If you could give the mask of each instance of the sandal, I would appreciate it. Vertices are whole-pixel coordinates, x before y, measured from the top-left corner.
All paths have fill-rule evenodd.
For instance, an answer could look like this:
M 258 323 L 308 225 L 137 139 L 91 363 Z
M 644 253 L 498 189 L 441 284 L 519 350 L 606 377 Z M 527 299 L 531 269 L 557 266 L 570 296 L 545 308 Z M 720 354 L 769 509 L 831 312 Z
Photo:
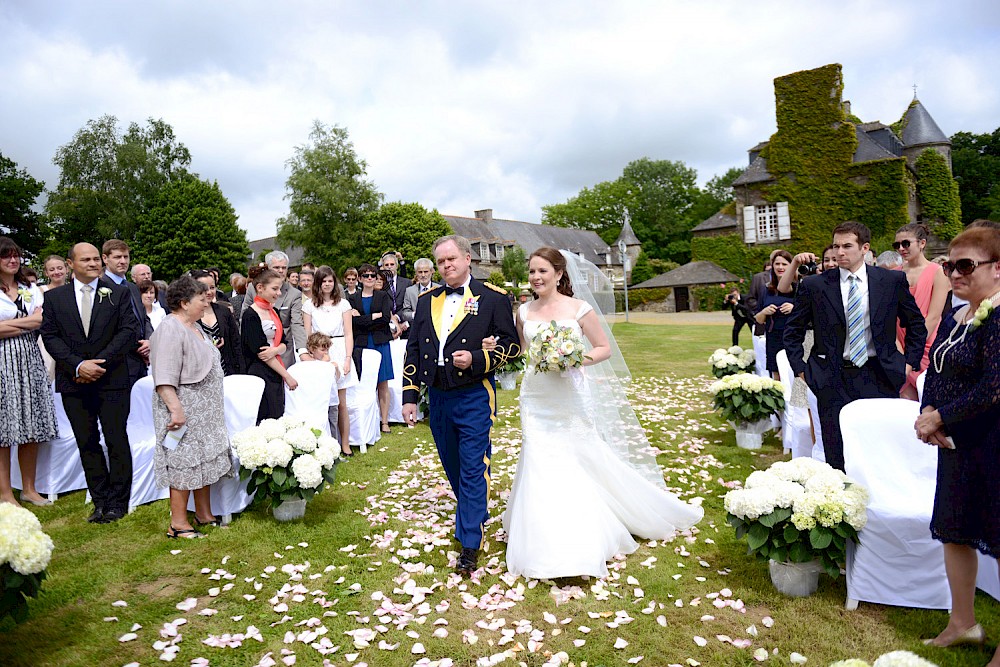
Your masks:
M 194 524 L 197 526 L 209 526 L 218 527 L 222 525 L 219 519 L 215 518 L 209 521 L 202 521 L 196 517 L 194 519 Z
M 204 534 L 195 529 L 176 529 L 171 526 L 166 535 L 169 538 L 193 539 L 204 538 Z

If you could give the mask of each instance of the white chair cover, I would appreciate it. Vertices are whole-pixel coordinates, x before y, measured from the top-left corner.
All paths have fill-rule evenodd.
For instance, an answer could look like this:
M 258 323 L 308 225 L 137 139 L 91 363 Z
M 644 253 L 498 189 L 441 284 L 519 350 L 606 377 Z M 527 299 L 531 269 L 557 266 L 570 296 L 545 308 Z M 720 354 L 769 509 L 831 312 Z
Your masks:
M 752 336 L 752 343 L 755 356 L 755 374 L 762 377 L 770 378 L 771 374 L 766 367 L 766 336 Z
M 403 371 L 407 341 L 403 339 L 397 339 L 390 342 L 390 348 L 393 366 L 394 378 L 388 382 L 389 394 L 389 402 L 388 421 L 394 423 L 404 423 L 402 415 L 402 400 L 403 396 L 402 387 Z
M 779 372 L 779 376 L 784 389 L 785 409 L 782 415 L 782 437 L 784 449 L 791 451 L 793 458 L 800 457 L 812 457 L 814 445 L 811 430 L 808 409 L 790 405 L 794 376 L 785 351 L 781 349 L 776 356 Z
M 36 468 L 36 488 L 40 494 L 54 502 L 60 494 L 87 488 L 86 480 L 75 437 L 63 405 L 61 395 L 52 392 L 59 437 L 48 442 L 39 444 Z M 11 452 L 11 483 L 13 488 L 21 490 L 23 486 L 18 460 L 16 445 Z
M 929 528 L 936 483 L 937 450 L 916 438 L 913 425 L 919 412 L 919 404 L 913 401 L 889 398 L 856 400 L 843 408 L 840 418 L 847 474 L 869 489 L 868 525 L 860 534 L 861 546 L 847 549 L 847 599 L 916 608 L 949 609 L 951 602 L 944 566 L 942 544 L 931 538 Z
M 264 380 L 253 375 L 230 375 L 223 379 L 224 403 L 224 416 L 227 430 L 231 439 L 236 433 L 256 425 L 256 419 L 265 385 Z M 234 477 L 222 479 L 210 486 L 210 496 L 211 508 L 214 514 L 223 518 L 223 523 L 228 524 L 233 514 L 243 511 L 252 501 L 253 496 L 246 492 L 247 480 L 241 481 L 239 477 L 239 459 L 233 451 L 232 456 L 235 466 Z M 188 504 L 188 511 L 194 511 L 194 501 L 191 495 Z
M 348 388 L 346 396 L 350 422 L 350 444 L 361 446 L 362 451 L 366 451 L 367 445 L 376 443 L 381 437 L 379 408 L 377 396 L 377 381 L 379 366 L 381 362 L 381 354 L 376 350 L 364 349 L 362 353 L 362 371 L 358 384 Z
M 918 394 L 918 400 L 922 400 L 924 388 L 926 377 L 926 371 L 919 373 L 916 379 L 916 387 Z
M 812 416 L 813 432 L 815 441 L 812 450 L 812 458 L 822 462 L 826 462 L 824 445 L 817 397 L 811 389 L 807 389 L 807 396 L 809 404 L 809 411 Z
M 336 370 L 332 364 L 321 361 L 296 362 L 287 371 L 299 383 L 294 392 L 285 387 L 285 409 L 284 416 L 302 419 L 310 428 L 318 428 L 326 435 L 330 435 L 329 410 L 332 398 L 336 398 Z

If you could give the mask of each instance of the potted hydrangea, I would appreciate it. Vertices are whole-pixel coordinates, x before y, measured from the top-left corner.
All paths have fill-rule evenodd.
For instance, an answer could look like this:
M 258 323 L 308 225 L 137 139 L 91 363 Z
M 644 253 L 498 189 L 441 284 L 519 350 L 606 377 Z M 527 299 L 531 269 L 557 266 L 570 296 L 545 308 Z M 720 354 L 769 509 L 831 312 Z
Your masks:
M 822 462 L 807 458 L 797 458 L 790 461 L 778 461 L 766 470 L 752 472 L 742 488 L 729 491 L 724 498 L 727 522 L 735 528 L 737 539 L 746 538 L 750 552 L 768 562 L 772 581 L 778 590 L 792 596 L 808 595 L 815 591 L 821 569 L 836 579 L 845 560 L 847 540 L 859 543 L 858 534 L 867 523 L 868 491 L 841 472 Z
M 722 417 L 733 424 L 738 446 L 747 449 L 757 449 L 761 447 L 763 434 L 771 427 L 771 416 L 783 410 L 785 406 L 783 385 L 778 381 L 748 373 L 739 373 L 734 375 L 727 375 L 714 382 L 709 389 L 714 398 L 714 406 L 721 411 Z
M 744 350 L 739 346 L 733 346 L 727 349 L 719 348 L 708 359 L 714 377 L 719 378 L 740 373 L 755 373 L 755 355 L 752 349 Z
M 38 597 L 53 550 L 53 543 L 50 537 L 44 533 L 37 517 L 26 509 L 7 503 L 0 503 L 0 621 L 10 614 L 18 624 L 28 618 L 28 598 Z
M 304 517 L 306 502 L 322 489 L 324 484 L 334 482 L 340 447 L 333 437 L 325 435 L 318 429 L 309 428 L 301 420 L 282 418 L 264 420 L 258 425 L 236 434 L 233 438 L 233 446 L 240 461 L 240 479 L 249 479 L 246 492 L 259 494 L 271 500 L 275 520 L 286 521 Z

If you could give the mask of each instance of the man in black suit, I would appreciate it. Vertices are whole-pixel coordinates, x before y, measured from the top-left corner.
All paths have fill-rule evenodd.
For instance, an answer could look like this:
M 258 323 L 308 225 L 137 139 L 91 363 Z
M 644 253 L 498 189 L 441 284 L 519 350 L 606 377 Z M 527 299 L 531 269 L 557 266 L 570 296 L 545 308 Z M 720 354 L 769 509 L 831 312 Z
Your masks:
M 905 273 L 865 265 L 864 257 L 870 246 L 870 230 L 859 222 L 844 222 L 833 231 L 833 248 L 840 268 L 801 279 L 794 307 L 784 332 L 784 346 L 793 372 L 804 379 L 818 399 L 826 462 L 844 471 L 843 444 L 839 421 L 842 407 L 855 400 L 865 398 L 897 398 L 909 370 L 920 365 L 927 333 L 923 318 L 910 291 Z M 803 339 L 809 328 L 815 331 L 815 341 L 808 362 L 804 361 Z M 905 358 L 896 347 L 896 321 L 905 329 Z M 793 258 L 792 269 L 799 264 L 817 260 L 813 253 L 803 253 Z
M 398 259 L 397 255 L 394 251 L 390 251 L 383 254 L 379 262 L 379 268 L 388 271 L 392 274 L 392 280 L 384 287 L 385 291 L 389 294 L 392 302 L 392 314 L 398 316 L 403 307 L 406 289 L 411 286 L 412 282 L 408 279 L 397 275 L 398 269 Z M 401 337 L 406 338 L 408 334 L 409 323 L 404 323 L 401 319 Z
M 440 458 L 457 500 L 456 536 L 462 547 L 456 570 L 467 577 L 476 569 L 479 552 L 485 541 L 484 523 L 489 519 L 488 503 L 491 453 L 490 430 L 496 415 L 494 371 L 520 352 L 519 340 L 508 299 L 502 289 L 471 278 L 471 245 L 464 237 L 454 235 L 440 238 L 434 243 L 434 254 L 440 274 L 446 284 L 426 292 L 419 298 L 406 350 L 403 384 L 403 419 L 409 425 L 415 424 L 420 383 L 428 386 L 430 405 L 429 423 Z M 483 350 L 483 340 L 492 337 L 496 340 L 495 349 Z
M 126 359 L 130 383 L 130 387 L 140 378 L 146 376 L 149 360 L 149 338 L 152 333 L 152 327 L 145 310 L 137 284 L 127 282 L 126 276 L 130 262 L 130 247 L 124 242 L 117 239 L 111 239 L 102 244 L 101 257 L 105 267 L 104 277 L 118 286 L 123 286 L 127 289 L 133 314 L 139 326 L 135 349 L 127 354 Z
M 87 483 L 96 508 L 87 521 L 105 523 L 121 519 L 128 511 L 132 478 L 132 458 L 126 430 L 131 386 L 126 356 L 137 347 L 140 327 L 131 307 L 128 289 L 102 277 L 101 257 L 96 247 L 82 242 L 71 249 L 68 261 L 74 277 L 71 281 L 46 293 L 41 334 L 48 352 L 56 361 L 55 388 L 60 395 L 78 445 Z M 108 452 L 107 463 L 100 443 L 99 420 Z

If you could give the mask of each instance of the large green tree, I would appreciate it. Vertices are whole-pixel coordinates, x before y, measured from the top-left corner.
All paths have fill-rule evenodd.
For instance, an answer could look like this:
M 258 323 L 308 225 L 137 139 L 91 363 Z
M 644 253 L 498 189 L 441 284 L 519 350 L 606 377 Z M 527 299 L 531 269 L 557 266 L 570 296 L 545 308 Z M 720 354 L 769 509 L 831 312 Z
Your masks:
M 977 219 L 984 218 L 1000 220 L 1000 127 L 991 133 L 977 134 L 960 132 L 951 137 L 952 145 L 952 173 L 958 183 L 961 202 L 962 222 L 966 225 Z
M 296 147 L 294 156 L 287 162 L 290 172 L 286 185 L 286 198 L 289 202 L 289 214 L 277 221 L 279 246 L 297 245 L 304 248 L 306 256 L 316 263 L 325 263 L 335 267 L 355 265 L 368 258 L 364 256 L 366 231 L 364 223 L 368 215 L 378 210 L 382 197 L 374 183 L 367 179 L 367 163 L 357 155 L 346 128 L 336 126 L 328 127 L 319 121 L 315 121 L 306 144 Z
M 650 259 L 669 260 L 684 263 L 690 260 L 690 231 L 695 225 L 716 212 L 730 200 L 728 189 L 741 170 L 734 168 L 712 179 L 703 191 L 697 184 L 697 172 L 680 161 L 641 159 L 629 163 L 619 178 L 584 189 L 565 203 L 543 207 L 543 223 L 594 230 L 610 245 L 618 237 L 626 211 L 630 217 L 633 229 L 643 245 L 643 250 Z
M 36 199 L 44 190 L 44 183 L 35 179 L 24 169 L 18 169 L 17 164 L 0 153 L 0 233 L 11 237 L 23 251 L 26 257 L 30 258 L 40 253 L 46 241 L 46 230 L 43 217 L 33 210 Z
M 505 278 L 516 286 L 527 281 L 528 275 L 528 263 L 524 250 L 519 246 L 514 246 L 506 249 L 501 264 L 502 272 Z
M 160 190 L 170 182 L 184 177 L 192 159 L 188 149 L 176 139 L 172 127 L 161 119 L 148 119 L 144 126 L 132 122 L 125 132 L 121 132 L 116 116 L 106 115 L 96 120 L 91 120 L 75 134 L 72 140 L 58 149 L 53 161 L 61 170 L 58 185 L 49 195 L 45 210 L 54 223 L 52 245 L 63 253 L 74 243 L 84 240 L 100 247 L 102 240 L 118 238 L 130 243 L 135 242 L 139 220 L 150 210 Z
M 245 231 L 239 227 L 234 209 L 217 184 L 201 180 L 190 173 L 167 184 L 160 190 L 152 207 L 141 219 L 138 227 L 133 261 L 148 264 L 156 277 L 171 280 L 190 269 L 218 266 L 223 277 L 234 271 L 244 271 L 250 251 Z
M 386 251 L 396 251 L 402 253 L 405 262 L 409 264 L 421 257 L 432 258 L 432 244 L 438 238 L 452 233 L 451 228 L 437 210 L 429 211 L 418 203 L 390 202 L 369 213 L 365 220 L 364 259 L 373 263 Z

